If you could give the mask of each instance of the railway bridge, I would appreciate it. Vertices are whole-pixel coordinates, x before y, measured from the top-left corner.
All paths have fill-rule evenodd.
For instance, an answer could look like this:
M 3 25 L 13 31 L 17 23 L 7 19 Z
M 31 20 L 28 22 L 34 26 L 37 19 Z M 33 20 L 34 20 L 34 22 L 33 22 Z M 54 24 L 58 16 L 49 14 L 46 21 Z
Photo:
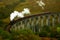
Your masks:
M 56 25 L 59 24 L 60 24 L 60 13 L 54 13 L 50 12 L 46 12 L 44 13 L 38 14 L 29 16 L 22 18 L 17 19 L 19 20 L 12 21 L 8 24 L 7 29 L 9 31 L 15 30 L 14 31 L 26 28 L 29 29 L 30 29 L 34 32 L 40 32 L 44 29 L 45 29 L 46 26 L 48 30 L 50 27 L 50 30 L 54 31 L 52 30 L 56 31 Z

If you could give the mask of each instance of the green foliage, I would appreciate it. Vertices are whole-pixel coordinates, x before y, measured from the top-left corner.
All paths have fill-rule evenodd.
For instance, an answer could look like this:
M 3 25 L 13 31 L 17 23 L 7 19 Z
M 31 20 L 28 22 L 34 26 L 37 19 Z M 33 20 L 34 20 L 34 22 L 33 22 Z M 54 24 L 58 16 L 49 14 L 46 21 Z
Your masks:
M 60 29 L 57 27 L 58 25 L 56 26 L 56 29 L 55 29 L 55 27 L 51 27 L 51 26 L 43 26 L 41 31 L 40 31 L 39 36 L 45 36 L 45 37 L 56 37 L 57 35 L 60 35 Z M 58 31 L 56 32 L 56 31 Z M 56 30 L 57 29 L 57 30 Z M 58 32 L 58 33 L 57 33 Z
M 50 26 L 43 26 L 42 31 L 50 32 Z
M 44 36 L 42 37 L 47 36 L 48 36 L 48 33 L 45 31 L 41 31 L 39 34 L 39 36 Z
M 3 27 L 1 28 L 5 27 L 6 23 L 4 23 L 4 22 L 0 20 L 0 27 Z M 3 24 L 5 25 L 2 25 Z
M 50 35 L 49 35 L 52 39 L 52 37 L 56 37 L 57 36 L 57 32 L 50 32 Z
M 1 29 L 0 30 L 0 37 L 2 37 L 2 39 L 7 40 L 9 40 L 11 37 L 10 33 L 8 33 L 8 32 Z
M 59 32 L 60 34 L 60 27 L 57 27 L 57 32 Z
M 51 31 L 49 26 L 43 26 L 41 29 L 40 33 L 38 34 L 41 36 L 49 36 Z
M 40 40 L 40 38 L 38 36 L 34 35 L 34 33 L 29 29 L 20 29 L 20 31 L 16 31 L 12 32 L 12 37 L 13 35 L 12 39 L 15 40 Z
M 57 27 L 57 31 L 60 35 L 60 24 L 58 24 Z
M 1 29 L 0 30 L 0 40 L 40 40 L 40 37 L 34 34 L 31 30 L 27 29 L 22 29 L 19 31 L 10 33 Z
M 11 31 L 11 32 L 19 35 L 20 34 L 25 34 L 23 35 L 32 34 L 34 33 L 29 29 L 22 29 L 15 31 Z

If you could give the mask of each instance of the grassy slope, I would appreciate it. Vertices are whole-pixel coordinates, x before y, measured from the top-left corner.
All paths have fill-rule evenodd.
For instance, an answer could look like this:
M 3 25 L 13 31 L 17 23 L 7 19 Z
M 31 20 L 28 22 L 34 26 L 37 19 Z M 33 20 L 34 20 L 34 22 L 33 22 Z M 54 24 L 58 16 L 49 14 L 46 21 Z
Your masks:
M 50 0 L 46 1 L 48 0 L 42 0 L 44 1 L 46 5 L 44 10 L 43 11 L 39 5 L 38 7 L 38 5 L 34 0 L 30 1 L 30 0 L 23 3 L 18 4 L 18 7 L 17 5 L 15 9 L 19 11 L 23 9 L 25 7 L 26 7 L 30 8 L 32 13 L 33 13 L 46 12 L 48 11 L 53 12 L 60 12 L 60 4 L 59 6 L 60 2 L 59 0 Z

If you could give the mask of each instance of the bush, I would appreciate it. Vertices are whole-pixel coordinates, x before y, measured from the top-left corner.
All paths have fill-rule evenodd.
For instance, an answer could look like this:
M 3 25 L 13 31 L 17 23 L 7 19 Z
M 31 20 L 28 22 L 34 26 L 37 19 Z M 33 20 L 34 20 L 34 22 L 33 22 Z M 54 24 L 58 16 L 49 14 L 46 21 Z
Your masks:
M 0 30 L 0 38 L 4 39 L 2 40 L 8 40 L 6 39 L 10 40 L 11 36 L 10 33 L 1 29 Z
M 9 33 L 8 32 L 1 29 L 0 30 L 0 40 L 40 40 L 40 37 L 36 35 L 34 35 L 34 34 L 31 30 L 27 29 L 21 29 L 20 31 Z
M 60 33 L 60 24 L 58 24 L 57 27 L 57 32 Z
M 46 31 L 41 31 L 39 34 L 39 36 L 43 37 L 47 37 L 48 35 Z
M 16 40 L 40 40 L 40 37 L 35 35 L 34 34 L 30 29 L 21 29 L 21 30 L 16 32 L 12 32 L 12 33 L 13 38 L 11 39 Z

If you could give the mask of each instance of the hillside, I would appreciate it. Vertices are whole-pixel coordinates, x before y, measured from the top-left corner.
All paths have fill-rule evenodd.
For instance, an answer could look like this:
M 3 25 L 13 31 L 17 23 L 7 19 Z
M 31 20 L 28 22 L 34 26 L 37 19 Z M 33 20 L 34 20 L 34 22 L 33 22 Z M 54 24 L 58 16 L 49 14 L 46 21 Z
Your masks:
M 46 12 L 48 11 L 53 12 L 60 12 L 60 0 L 44 0 L 42 1 L 46 4 L 44 8 L 46 9 L 42 10 L 42 8 L 35 2 L 38 0 L 2 0 L 0 3 L 1 6 L 5 6 L 3 5 L 7 6 L 7 5 L 11 7 L 11 8 L 15 8 L 13 9 L 16 10 L 20 11 L 24 8 L 26 7 L 30 8 L 31 12 L 34 13 Z M 14 6 L 15 7 L 13 7 L 13 6 Z M 35 12 L 35 11 L 36 11 L 37 12 Z
M 3 23 L 4 24 L 6 25 L 10 22 L 9 17 L 10 13 L 14 11 L 15 10 L 22 11 L 24 7 L 25 8 L 26 7 L 30 9 L 31 13 L 31 14 L 35 14 L 43 12 L 60 12 L 60 0 L 44 0 L 42 1 L 46 4 L 44 8 L 46 9 L 42 10 L 42 8 L 35 2 L 38 0 L 0 0 L 0 24 L 1 28 Z

